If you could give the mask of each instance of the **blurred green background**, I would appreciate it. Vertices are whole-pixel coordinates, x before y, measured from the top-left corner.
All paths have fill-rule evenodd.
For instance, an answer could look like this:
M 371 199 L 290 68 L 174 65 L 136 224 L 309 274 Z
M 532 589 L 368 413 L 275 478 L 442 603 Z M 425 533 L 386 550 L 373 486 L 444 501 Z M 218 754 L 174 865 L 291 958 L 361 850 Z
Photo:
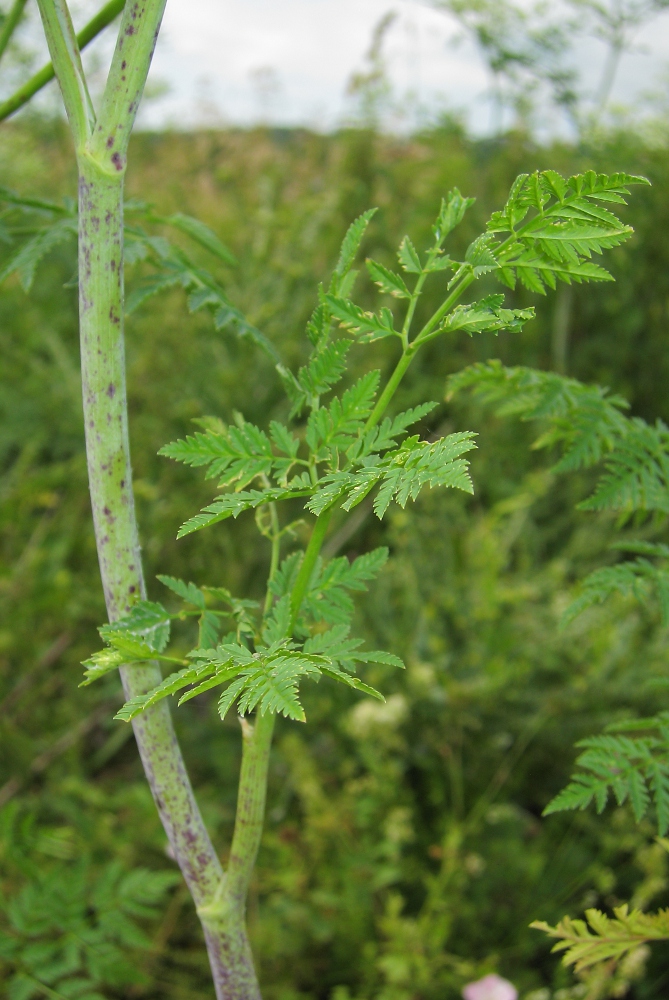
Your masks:
M 231 297 L 294 367 L 306 356 L 305 324 L 350 220 L 371 205 L 379 206 L 362 250 L 389 265 L 402 235 L 424 244 L 442 195 L 455 185 L 478 200 L 453 240 L 460 251 L 479 233 L 519 172 L 550 166 L 566 175 L 585 168 L 646 174 L 653 188 L 635 189 L 625 216 L 637 235 L 607 258 L 617 284 L 578 287 L 537 302 L 537 318 L 518 336 L 439 339 L 409 370 L 398 405 L 438 400 L 427 431 L 474 429 L 481 434 L 473 462 L 474 498 L 437 490 L 379 523 L 364 506 L 349 532 L 335 532 L 329 550 L 350 555 L 387 543 L 392 560 L 359 607 L 359 634 L 405 657 L 407 672 L 379 673 L 385 706 L 325 684 L 306 690 L 307 725 L 279 721 L 272 761 L 266 828 L 250 900 L 251 931 L 266 1000 L 453 1000 L 468 980 L 496 970 L 534 1000 L 582 996 L 531 922 L 628 902 L 656 907 L 669 903 L 669 870 L 650 824 L 637 827 L 625 809 L 541 817 L 542 809 L 571 774 L 575 741 L 619 717 L 669 707 L 648 681 L 666 671 L 666 634 L 653 610 L 613 603 L 586 615 L 562 632 L 558 621 L 577 580 L 604 560 L 616 523 L 573 510 L 593 482 L 588 473 L 557 479 L 527 426 L 498 419 L 469 400 L 444 403 L 445 377 L 472 361 L 495 357 L 606 384 L 629 400 L 632 414 L 668 420 L 669 166 L 666 144 L 612 129 L 589 143 L 538 145 L 523 130 L 476 141 L 451 122 L 402 140 L 359 127 L 325 137 L 301 130 L 258 129 L 136 135 L 132 143 L 127 193 L 150 201 L 160 213 L 186 212 L 204 220 L 238 256 L 239 266 L 221 274 Z M 213 995 L 193 904 L 179 881 L 142 775 L 130 727 L 110 720 L 122 697 L 117 680 L 80 690 L 81 661 L 100 645 L 95 629 L 104 619 L 86 484 L 78 364 L 74 241 L 47 256 L 28 295 L 14 276 L 0 290 L 0 919 L 6 935 L 0 980 L 20 967 L 35 970 L 61 932 L 48 914 L 73 907 L 68 940 L 116 954 L 89 936 L 100 914 L 126 909 L 136 924 L 113 932 L 131 971 L 101 976 L 98 994 L 73 987 L 67 995 L 202 1000 Z M 206 314 L 188 315 L 182 292 L 152 299 L 127 321 L 127 350 L 131 439 L 137 501 L 149 595 L 163 600 L 157 572 L 228 587 L 240 596 L 259 596 L 269 555 L 249 516 L 175 542 L 178 525 L 212 498 L 214 485 L 156 455 L 161 445 L 190 430 L 192 419 L 212 413 L 228 420 L 235 408 L 260 425 L 287 412 L 276 372 L 252 346 L 214 330 Z M 222 724 L 206 695 L 174 713 L 184 750 L 214 841 L 225 857 L 234 816 L 240 733 L 234 717 Z M 59 200 L 77 190 L 69 139 L 61 124 L 34 118 L 0 131 L 0 185 Z M 627 995 L 638 1000 L 665 997 L 669 988 L 669 960 L 659 947 Z M 385 341 L 359 361 L 389 369 L 394 357 Z M 139 867 L 146 885 L 135 904 L 129 881 Z M 513 305 L 536 302 L 521 289 Z M 359 302 L 373 291 L 361 278 Z M 0 241 L 0 263 L 12 251 Z

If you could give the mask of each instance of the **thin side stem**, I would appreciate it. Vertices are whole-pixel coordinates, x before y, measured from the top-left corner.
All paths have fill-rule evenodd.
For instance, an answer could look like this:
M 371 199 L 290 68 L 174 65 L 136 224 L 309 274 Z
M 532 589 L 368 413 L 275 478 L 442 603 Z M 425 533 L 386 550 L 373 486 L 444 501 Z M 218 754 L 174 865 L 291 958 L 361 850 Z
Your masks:
M 417 352 L 413 345 L 403 351 L 402 355 L 367 421 L 365 427 L 365 431 L 372 429 L 379 421 L 383 415 L 394 395 L 413 358 Z
M 413 343 L 415 345 L 425 342 L 431 335 L 435 328 L 441 320 L 453 307 L 458 301 L 464 292 L 476 279 L 474 274 L 470 273 L 463 276 L 451 293 L 418 334 Z
M 242 719 L 243 749 L 235 826 L 225 881 L 225 893 L 228 903 L 244 915 L 247 894 L 261 839 L 263 826 L 270 750 L 276 715 L 268 713 L 257 715 L 253 726 Z
M 227 871 L 215 900 L 197 910 L 207 937 L 216 943 L 225 997 L 231 1000 L 260 1000 L 260 993 L 245 925 L 247 895 L 263 829 L 270 750 L 276 715 L 269 714 L 257 715 L 254 726 L 242 717 L 243 749 L 235 825 Z
M 66 0 L 37 0 L 52 61 L 59 83 L 66 111 L 77 150 L 81 150 L 92 133 L 95 120 L 95 114 L 84 74 L 79 47 L 67 5 Z
M 475 279 L 474 275 L 465 275 L 442 305 L 433 315 L 410 344 L 408 342 L 408 333 L 414 310 L 418 292 L 422 286 L 421 278 L 425 280 L 426 272 L 419 279 L 413 296 L 408 309 L 403 329 L 403 341 L 405 345 L 402 355 L 366 423 L 365 430 L 370 430 L 377 424 L 384 414 L 398 387 L 420 346 L 433 336 L 433 331 L 440 321 L 457 302 L 467 288 Z
M 294 629 L 304 596 L 325 538 L 332 514 L 332 506 L 321 512 L 318 516 L 299 571 L 291 596 L 291 634 Z
M 27 0 L 15 0 L 15 1 L 4 22 L 0 31 L 0 60 L 4 54 L 23 13 Z
M 5 120 L 29 102 L 31 98 L 55 78 L 54 63 L 48 63 L 35 74 L 9 98 L 0 105 L 0 121 Z M 85 26 L 76 36 L 80 52 L 85 49 L 118 15 L 124 8 L 125 0 L 110 0 Z
M 267 615 L 271 608 L 272 602 L 272 592 L 270 586 L 278 569 L 280 556 L 281 533 L 276 503 L 269 503 L 271 528 L 271 557 L 267 588 L 263 610 L 263 616 Z

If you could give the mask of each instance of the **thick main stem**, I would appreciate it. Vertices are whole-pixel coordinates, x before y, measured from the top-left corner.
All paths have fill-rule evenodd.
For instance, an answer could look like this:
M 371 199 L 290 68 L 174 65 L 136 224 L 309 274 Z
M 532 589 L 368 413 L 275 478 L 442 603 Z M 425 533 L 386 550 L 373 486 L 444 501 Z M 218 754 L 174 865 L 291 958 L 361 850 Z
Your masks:
M 109 175 L 84 152 L 79 151 L 79 282 L 82 382 L 87 455 L 91 499 L 102 582 L 110 621 L 120 618 L 145 591 L 133 497 L 127 419 L 123 325 L 123 174 Z M 159 704 L 137 718 L 132 724 L 147 779 L 174 854 L 197 906 L 207 906 L 220 888 L 223 872 L 205 827 L 190 784 L 166 703 Z M 126 698 L 145 693 L 161 681 L 158 666 L 125 666 L 121 673 Z M 218 963 L 220 943 L 206 928 L 212 968 Z M 216 984 L 219 1000 L 228 997 L 220 977 Z
M 65 104 L 77 152 L 79 172 L 79 287 L 83 401 L 89 481 L 100 569 L 109 617 L 112 621 L 124 615 L 145 592 L 131 478 L 124 357 L 123 239 L 123 187 L 128 141 L 146 80 L 166 0 L 134 0 L 125 9 L 99 116 L 95 117 L 66 0 L 38 0 L 49 48 Z M 198 909 L 207 909 L 220 895 L 224 886 L 223 871 L 207 833 L 191 787 L 165 702 L 134 719 L 133 726 L 145 773 L 174 854 Z M 203 921 L 217 1000 L 256 1000 L 259 994 L 243 920 L 235 930 L 238 964 L 247 970 L 248 989 L 241 993 L 230 989 L 229 934 L 224 926 Z M 143 694 L 161 682 L 161 671 L 154 665 L 122 667 L 121 676 L 127 699 Z

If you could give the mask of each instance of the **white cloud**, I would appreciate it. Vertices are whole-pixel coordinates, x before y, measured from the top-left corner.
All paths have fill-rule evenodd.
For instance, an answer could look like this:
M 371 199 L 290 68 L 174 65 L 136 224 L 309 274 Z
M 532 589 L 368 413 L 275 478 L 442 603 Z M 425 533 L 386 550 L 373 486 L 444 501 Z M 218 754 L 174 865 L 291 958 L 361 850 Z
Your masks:
M 353 72 L 363 68 L 374 27 L 388 11 L 398 14 L 386 38 L 384 52 L 396 97 L 413 94 L 414 103 L 466 113 L 470 126 L 479 132 L 487 131 L 491 111 L 484 95 L 489 81 L 473 43 L 452 44 L 458 28 L 443 14 L 430 7 L 429 0 L 168 0 L 163 26 L 140 122 L 145 127 L 177 126 L 186 127 L 218 123 L 249 124 L 262 120 L 279 125 L 305 125 L 326 130 L 341 122 L 346 112 L 345 88 Z M 624 56 L 613 98 L 630 103 L 635 94 L 655 89 L 661 68 L 669 62 L 669 13 L 647 25 L 636 40 L 637 52 Z M 578 42 L 577 59 L 587 86 L 594 89 L 603 64 L 603 47 L 593 40 Z M 94 90 L 103 80 L 102 68 L 111 55 L 113 37 L 109 33 L 86 52 L 86 66 L 98 66 Z M 73 0 L 76 25 L 81 25 L 99 5 L 100 0 Z M 40 26 L 31 18 L 27 36 L 36 50 L 44 48 Z M 166 95 L 149 99 L 157 83 L 169 85 Z M 564 0 L 551 0 L 553 10 Z M 56 101 L 55 93 L 44 98 Z
M 452 22 L 420 0 L 169 0 L 152 76 L 170 82 L 170 94 L 144 108 L 144 125 L 179 124 L 190 126 L 209 119 L 246 124 L 262 119 L 278 124 L 305 124 L 326 129 L 338 124 L 344 112 L 346 84 L 353 72 L 362 68 L 374 27 L 382 16 L 392 9 L 398 17 L 388 34 L 385 51 L 396 94 L 411 91 L 426 104 L 443 103 L 451 109 L 465 109 L 475 129 L 485 130 L 489 118 L 485 103 L 486 75 L 473 44 L 452 45 L 456 29 Z M 614 98 L 628 101 L 633 93 L 649 89 L 663 62 L 669 59 L 669 18 L 664 16 L 646 27 L 637 39 L 639 52 L 624 57 Z M 593 87 L 603 59 L 602 47 L 595 41 L 582 44 L 578 59 Z

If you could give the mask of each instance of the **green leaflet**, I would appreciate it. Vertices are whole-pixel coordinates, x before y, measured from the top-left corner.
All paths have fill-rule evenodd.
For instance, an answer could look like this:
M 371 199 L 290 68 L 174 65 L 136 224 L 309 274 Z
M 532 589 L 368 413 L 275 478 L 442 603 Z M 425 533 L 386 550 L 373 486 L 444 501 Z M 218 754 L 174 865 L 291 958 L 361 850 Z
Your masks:
M 351 591 L 358 592 L 366 590 L 368 582 L 375 578 L 386 563 L 388 556 L 388 548 L 382 547 L 358 557 L 352 563 L 344 556 L 324 562 L 319 560 L 310 581 L 303 605 L 304 611 L 316 621 L 325 621 L 332 624 L 350 623 L 354 609 L 353 601 L 349 595 Z
M 353 333 L 357 338 L 359 342 L 367 343 L 390 336 L 401 336 L 395 329 L 392 313 L 385 307 L 380 310 L 379 314 L 364 311 L 352 302 L 328 294 L 326 298 L 333 315 L 343 327 Z
M 340 340 L 324 346 L 314 354 L 309 364 L 300 369 L 297 380 L 302 391 L 307 399 L 315 399 L 325 393 L 342 378 L 346 367 L 345 361 L 351 342 L 347 340 Z
M 366 265 L 371 278 L 381 291 L 400 299 L 411 299 L 411 294 L 402 277 L 374 260 L 368 258 Z
M 340 397 L 334 398 L 327 408 L 321 407 L 311 412 L 307 425 L 306 441 L 317 462 L 333 460 L 335 450 L 345 450 L 351 446 L 364 429 L 364 423 L 372 410 L 378 387 L 380 375 L 378 370 L 368 372 Z
M 337 625 L 323 633 L 319 633 L 305 642 L 304 651 L 328 656 L 342 668 L 351 671 L 355 668 L 355 664 L 359 662 L 373 662 L 382 663 L 404 669 L 404 664 L 400 658 L 392 654 L 381 651 L 360 651 L 361 640 L 348 638 L 350 628 L 346 625 Z
M 205 597 L 204 592 L 193 583 L 186 583 L 179 579 L 170 576 L 158 575 L 157 578 L 161 583 L 184 600 L 184 601 L 204 610 L 205 606 Z
M 409 237 L 405 236 L 402 240 L 398 252 L 398 260 L 404 271 L 408 273 L 419 274 L 422 272 L 422 267 L 418 253 L 415 248 Z
M 186 667 L 170 675 L 159 685 L 146 694 L 137 696 L 125 703 L 114 718 L 118 720 L 128 722 L 144 711 L 160 701 L 192 684 L 196 683 L 213 673 L 214 668 L 209 663 Z
M 159 453 L 192 466 L 208 465 L 207 478 L 220 477 L 219 487 L 236 483 L 239 490 L 258 477 L 267 477 L 273 472 L 274 458 L 271 441 L 264 432 L 237 415 L 236 424 L 215 432 L 210 430 L 190 436 L 185 439 L 163 447 Z
M 336 276 L 341 279 L 350 271 L 358 252 L 367 228 L 377 209 L 373 208 L 368 210 L 351 224 L 343 240 L 335 272 Z M 337 291 L 332 287 L 333 292 Z
M 170 633 L 170 618 L 164 607 L 160 603 L 143 600 L 136 603 L 129 614 L 116 622 L 102 626 L 99 630 L 101 637 L 112 644 L 118 636 L 131 635 L 140 639 L 151 650 L 157 653 L 161 653 L 169 641 Z
M 84 674 L 85 680 L 78 686 L 86 686 L 110 672 L 117 669 L 125 663 L 126 659 L 119 649 L 108 647 L 93 654 L 81 664 L 86 667 Z
M 463 197 L 458 189 L 454 188 L 445 199 L 442 199 L 439 214 L 435 223 L 432 228 L 437 244 L 441 246 L 446 237 L 460 224 L 466 212 L 475 202 L 474 198 Z
M 375 427 L 359 436 L 348 449 L 347 454 L 351 461 L 356 464 L 368 455 L 379 453 L 397 447 L 397 439 L 405 432 L 408 427 L 417 422 L 434 410 L 437 404 L 433 402 L 427 402 L 400 413 L 393 418 L 386 417 Z
M 198 219 L 181 213 L 177 213 L 164 220 L 171 225 L 180 230 L 201 246 L 225 263 L 233 266 L 237 264 L 237 260 L 229 249 L 221 241 L 211 229 Z
M 164 446 L 160 449 L 159 454 L 195 467 L 208 466 L 206 478 L 221 477 L 219 487 L 235 484 L 237 489 L 241 489 L 257 478 L 262 479 L 273 475 L 283 486 L 296 461 L 299 442 L 285 426 L 273 420 L 271 424 L 271 440 L 263 431 L 236 414 L 234 425 L 228 426 L 219 421 L 206 428 L 204 432 L 198 432 Z

